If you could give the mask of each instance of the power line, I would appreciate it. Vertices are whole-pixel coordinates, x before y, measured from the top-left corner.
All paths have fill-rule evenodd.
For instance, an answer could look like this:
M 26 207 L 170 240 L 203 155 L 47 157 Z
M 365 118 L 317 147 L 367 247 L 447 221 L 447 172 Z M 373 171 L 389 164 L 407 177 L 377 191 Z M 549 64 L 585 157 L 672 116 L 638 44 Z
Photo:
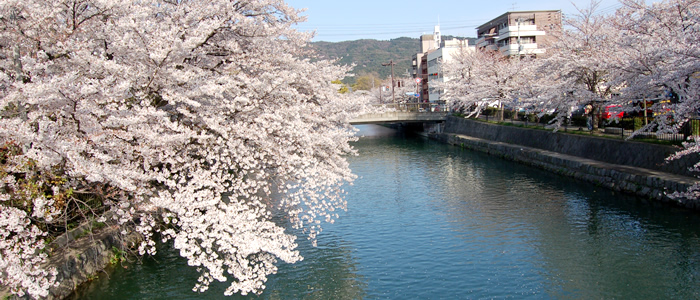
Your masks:
M 352 33 L 337 32 L 331 31 L 327 31 L 315 30 L 318 36 L 324 35 L 323 36 L 333 35 L 331 36 L 348 36 L 375 35 L 398 34 L 414 34 L 418 33 L 418 34 L 426 32 L 425 30 L 411 30 L 389 31 L 366 31 L 362 32 L 356 31 L 352 31 Z M 479 25 L 468 25 L 466 26 L 450 27 L 446 28 L 442 28 L 443 32 L 445 30 L 474 29 Z
M 619 3 L 612 5 L 598 10 L 597 9 L 595 13 L 599 15 L 605 15 L 610 13 L 615 12 L 619 9 L 623 7 L 623 5 Z
M 423 22 L 418 22 L 396 23 L 375 23 L 353 24 L 318 24 L 310 25 L 307 23 L 302 23 L 297 26 L 302 27 L 315 27 L 332 28 L 336 27 L 341 28 L 348 28 L 369 27 L 373 28 L 378 27 L 402 27 L 409 26 L 413 27 L 432 26 L 436 25 L 436 23 L 431 21 L 427 21 Z M 482 23 L 487 21 L 491 19 L 463 19 L 456 21 L 446 21 L 442 20 L 440 21 L 441 25 L 449 25 L 471 23 Z
M 320 26 L 315 27 L 309 26 L 296 26 L 296 29 L 302 31 L 315 31 L 317 38 L 322 38 L 326 39 L 350 37 L 375 36 L 394 35 L 402 35 L 406 36 L 413 35 L 418 35 L 433 31 L 434 23 L 422 22 L 424 23 L 384 24 L 378 24 L 373 26 L 368 24 L 354 25 L 348 25 Z M 463 31 L 467 29 L 474 32 L 470 35 L 476 35 L 475 29 L 487 20 L 463 20 L 465 21 L 440 22 L 448 26 L 441 26 L 442 32 L 451 31 Z M 464 33 L 448 33 L 456 36 Z

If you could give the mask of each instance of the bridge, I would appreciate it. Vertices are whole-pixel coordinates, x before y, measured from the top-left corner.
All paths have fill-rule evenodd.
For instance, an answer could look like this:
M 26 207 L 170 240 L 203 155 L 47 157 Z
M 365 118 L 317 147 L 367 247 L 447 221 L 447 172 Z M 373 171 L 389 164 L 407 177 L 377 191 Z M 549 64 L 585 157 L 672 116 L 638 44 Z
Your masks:
M 350 121 L 352 125 L 371 124 L 406 123 L 433 123 L 445 121 L 449 113 L 444 105 L 438 105 L 427 103 L 413 103 L 409 104 L 391 104 L 381 105 L 389 110 L 389 111 L 381 113 L 372 113 L 361 115 Z

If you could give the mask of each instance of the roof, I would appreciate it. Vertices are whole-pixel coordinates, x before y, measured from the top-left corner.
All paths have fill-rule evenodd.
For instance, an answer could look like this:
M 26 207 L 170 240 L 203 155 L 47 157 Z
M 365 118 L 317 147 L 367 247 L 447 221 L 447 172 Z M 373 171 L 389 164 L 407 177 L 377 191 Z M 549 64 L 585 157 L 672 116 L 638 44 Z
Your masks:
M 532 13 L 539 13 L 554 12 L 561 13 L 561 10 L 535 10 L 531 11 L 510 11 L 503 14 L 495 18 L 490 20 L 483 24 L 475 28 L 478 30 L 483 27 L 489 27 L 493 25 L 491 23 L 497 20 L 507 16 L 511 14 Z

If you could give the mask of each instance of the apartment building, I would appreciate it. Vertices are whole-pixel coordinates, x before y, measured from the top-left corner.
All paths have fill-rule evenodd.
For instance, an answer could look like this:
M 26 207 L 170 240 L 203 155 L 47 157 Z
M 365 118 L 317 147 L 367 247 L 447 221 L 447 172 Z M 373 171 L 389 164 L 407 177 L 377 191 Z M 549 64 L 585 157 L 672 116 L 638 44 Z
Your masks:
M 413 68 L 412 74 L 414 78 L 419 78 L 422 80 L 418 85 L 418 92 L 420 95 L 420 102 L 427 102 L 429 98 L 428 93 L 428 81 L 427 58 L 427 54 L 440 48 L 441 40 L 442 39 L 439 26 L 435 26 L 434 34 L 425 34 L 420 37 L 421 45 L 421 52 L 416 54 L 413 58 L 412 66 Z
M 421 35 L 421 53 L 417 53 L 413 59 L 413 74 L 414 78 L 420 78 L 421 81 L 418 87 L 421 102 L 432 102 L 441 101 L 440 96 L 443 92 L 436 88 L 436 83 L 445 81 L 450 79 L 444 77 L 441 68 L 441 63 L 451 60 L 453 55 L 462 49 L 475 50 L 474 46 L 469 46 L 467 40 L 452 39 L 444 42 L 441 35 L 439 26 L 435 26 L 435 30 L 433 34 Z
M 427 53 L 427 67 L 428 99 L 430 102 L 434 102 L 442 100 L 441 97 L 444 91 L 438 88 L 437 89 L 437 84 L 449 81 L 451 78 L 444 76 L 442 69 L 442 63 L 448 62 L 453 59 L 454 55 L 464 50 L 469 51 L 475 51 L 475 48 L 468 45 L 468 40 L 464 40 L 452 39 L 443 43 L 440 48 L 434 51 Z
M 561 10 L 543 10 L 539 11 L 523 11 L 507 12 L 500 16 L 477 27 L 477 37 L 476 48 L 480 50 L 487 50 L 498 51 L 506 56 L 529 55 L 535 55 L 536 56 L 544 54 L 546 50 L 546 44 L 553 40 L 551 33 L 561 29 L 562 19 Z

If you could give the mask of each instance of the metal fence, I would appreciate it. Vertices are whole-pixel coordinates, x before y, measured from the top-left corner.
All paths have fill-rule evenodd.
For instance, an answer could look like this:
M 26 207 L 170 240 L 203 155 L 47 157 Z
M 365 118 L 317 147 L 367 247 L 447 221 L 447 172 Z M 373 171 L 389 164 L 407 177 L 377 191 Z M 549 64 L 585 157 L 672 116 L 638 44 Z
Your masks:
M 614 135 L 618 135 L 622 138 L 628 138 L 631 136 L 636 139 L 653 139 L 671 141 L 685 141 L 691 136 L 696 136 L 700 135 L 700 118 L 692 118 L 686 122 L 674 133 L 661 132 L 657 131 L 653 128 L 646 132 L 634 133 L 645 126 L 649 121 L 645 121 L 643 117 L 624 117 L 616 120 L 610 120 L 600 119 L 600 128 L 602 128 L 604 133 Z
M 427 103 L 391 103 L 376 105 L 377 106 L 382 106 L 388 109 L 394 109 L 401 112 L 448 112 L 449 110 L 446 104 Z

